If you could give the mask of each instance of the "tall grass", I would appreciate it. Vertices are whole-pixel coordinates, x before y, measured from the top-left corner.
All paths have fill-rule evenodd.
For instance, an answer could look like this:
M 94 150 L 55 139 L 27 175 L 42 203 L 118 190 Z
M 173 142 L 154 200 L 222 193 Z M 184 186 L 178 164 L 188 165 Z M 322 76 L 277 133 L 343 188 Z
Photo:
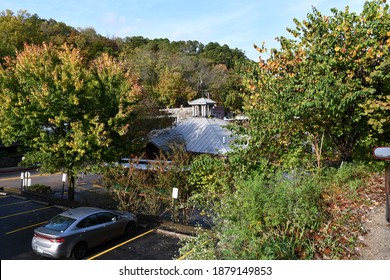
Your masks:
M 370 172 L 364 164 L 345 164 L 337 169 L 324 169 L 319 173 L 311 174 L 307 172 L 295 172 L 293 176 L 287 176 L 281 172 L 272 177 L 262 171 L 252 178 L 236 183 L 234 190 L 223 197 L 218 209 L 214 209 L 214 216 L 215 226 L 212 231 L 200 234 L 197 239 L 190 241 L 184 245 L 181 251 L 184 254 L 191 250 L 187 258 L 198 259 L 210 258 L 215 259 L 340 259 L 346 256 L 345 251 L 351 251 L 351 256 L 357 237 L 356 228 L 359 222 L 357 218 L 351 218 L 351 206 L 358 197 L 358 192 Z M 352 230 L 344 229 L 350 225 Z

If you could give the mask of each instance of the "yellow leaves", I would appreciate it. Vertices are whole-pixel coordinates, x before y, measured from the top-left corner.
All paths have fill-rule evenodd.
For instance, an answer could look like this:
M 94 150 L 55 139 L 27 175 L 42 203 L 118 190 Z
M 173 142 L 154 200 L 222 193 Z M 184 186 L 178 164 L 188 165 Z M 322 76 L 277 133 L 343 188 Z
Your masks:
M 350 54 L 350 56 L 352 59 L 356 57 L 358 53 L 357 49 L 354 49 Z
M 350 70 L 348 70 L 347 73 L 347 75 L 349 79 L 353 79 L 355 75 L 354 71 Z
M 70 103 L 76 106 L 80 105 L 79 104 L 79 99 L 76 95 L 72 94 L 69 99 Z
M 375 130 L 379 133 L 384 133 L 383 125 L 390 122 L 390 96 L 379 95 L 374 100 L 368 100 L 365 104 L 360 106 L 364 109 L 364 115 L 369 116 L 368 124 Z
M 368 76 L 367 77 L 366 75 L 365 80 L 367 83 L 371 83 L 372 82 L 372 78 Z
M 259 47 L 255 44 L 253 44 L 253 46 L 257 51 L 261 53 L 265 53 L 267 50 L 265 47 L 265 43 L 263 40 L 262 45 L 263 46 Z
M 329 16 L 324 16 L 324 22 L 328 24 L 329 22 Z
M 373 59 L 375 57 L 375 53 L 372 47 L 368 48 L 366 56 L 371 59 Z

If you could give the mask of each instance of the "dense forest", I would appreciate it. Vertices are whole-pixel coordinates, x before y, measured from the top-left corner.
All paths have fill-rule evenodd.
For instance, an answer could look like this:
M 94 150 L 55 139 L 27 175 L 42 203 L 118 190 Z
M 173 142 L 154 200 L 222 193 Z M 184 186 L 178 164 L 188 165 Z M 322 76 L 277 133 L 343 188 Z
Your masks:
M 172 42 L 167 39 L 150 39 L 139 36 L 124 38 L 107 38 L 96 33 L 93 28 L 77 29 L 51 19 L 42 19 L 25 11 L 0 13 L 0 139 L 7 145 L 18 142 L 29 148 L 25 163 L 40 163 L 48 171 L 68 170 L 71 185 L 78 173 L 97 162 L 109 162 L 121 155 L 138 152 L 151 129 L 165 127 L 156 116 L 159 108 L 187 105 L 186 101 L 207 95 L 231 113 L 240 112 L 246 116 L 243 121 L 233 123 L 230 128 L 237 136 L 238 146 L 225 157 L 195 156 L 187 154 L 184 147 L 174 147 L 172 155 L 160 155 L 164 163 L 168 156 L 175 164 L 156 168 L 165 171 L 149 176 L 131 169 L 128 173 L 110 167 L 103 172 L 107 186 L 116 198 L 121 209 L 156 215 L 161 208 L 170 209 L 171 187 L 179 187 L 178 212 L 183 222 L 187 222 L 192 209 L 198 209 L 212 220 L 209 231 L 200 231 L 196 238 L 183 243 L 181 254 L 189 259 L 342 259 L 358 257 L 358 238 L 362 233 L 362 213 L 352 207 L 371 205 L 366 194 L 373 172 L 383 169 L 384 163 L 377 163 L 372 156 L 373 146 L 389 146 L 390 124 L 390 21 L 389 6 L 385 0 L 366 1 L 360 14 L 350 12 L 347 6 L 344 10 L 333 9 L 325 14 L 315 8 L 303 20 L 294 19 L 295 27 L 287 27 L 290 37 L 278 37 L 280 49 L 266 49 L 266 43 L 256 47 L 263 59 L 255 62 L 247 59 L 242 51 L 215 43 L 203 44 L 197 41 Z
M 14 12 L 7 10 L 0 13 L 0 58 L 4 61 L 5 56 L 13 56 L 23 50 L 25 44 L 35 44 L 50 43 L 56 46 L 61 46 L 65 43 L 78 49 L 86 60 L 92 60 L 103 53 L 107 53 L 125 63 L 138 77 L 140 83 L 148 95 L 150 95 L 159 107 L 187 105 L 187 101 L 207 94 L 221 105 L 232 111 L 241 110 L 240 85 L 240 78 L 237 74 L 242 66 L 248 60 L 243 52 L 238 49 L 232 49 L 228 46 L 212 42 L 205 45 L 197 41 L 171 41 L 165 38 L 157 39 L 150 39 L 139 36 L 120 38 L 108 38 L 96 33 L 93 28 L 77 29 L 62 22 L 58 22 L 54 19 L 42 19 L 37 14 L 32 15 L 25 11 Z

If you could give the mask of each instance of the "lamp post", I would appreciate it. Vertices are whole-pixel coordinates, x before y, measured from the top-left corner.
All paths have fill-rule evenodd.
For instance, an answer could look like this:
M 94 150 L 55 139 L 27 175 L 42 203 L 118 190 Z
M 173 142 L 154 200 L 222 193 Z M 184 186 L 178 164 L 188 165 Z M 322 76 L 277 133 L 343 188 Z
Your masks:
M 22 194 L 24 184 L 25 170 L 24 163 L 25 157 L 23 156 L 21 160 L 22 165 L 21 180 L 21 184 L 20 191 Z
M 61 202 L 63 205 L 63 201 L 64 193 L 65 183 L 67 180 L 67 175 L 68 174 L 64 173 L 62 175 L 62 184 L 63 182 L 62 187 L 61 198 Z
M 21 175 L 21 193 L 24 190 L 26 190 L 26 187 L 30 187 L 31 185 L 31 176 L 30 172 L 26 171 L 26 168 L 23 162 L 25 159 L 25 157 L 22 157 L 22 163 L 23 169 Z

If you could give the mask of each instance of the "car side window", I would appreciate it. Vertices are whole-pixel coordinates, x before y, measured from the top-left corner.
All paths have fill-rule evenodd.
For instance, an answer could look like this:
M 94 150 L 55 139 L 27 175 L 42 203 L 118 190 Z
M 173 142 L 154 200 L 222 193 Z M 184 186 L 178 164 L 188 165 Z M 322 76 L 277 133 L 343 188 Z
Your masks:
M 118 217 L 118 216 L 112 213 L 106 212 L 102 212 L 97 214 L 99 222 L 100 223 L 104 223 L 111 222 Z
M 78 223 L 77 227 L 80 228 L 84 228 L 92 226 L 97 225 L 99 222 L 97 218 L 96 214 L 92 215 L 91 215 L 85 218 L 81 221 Z

